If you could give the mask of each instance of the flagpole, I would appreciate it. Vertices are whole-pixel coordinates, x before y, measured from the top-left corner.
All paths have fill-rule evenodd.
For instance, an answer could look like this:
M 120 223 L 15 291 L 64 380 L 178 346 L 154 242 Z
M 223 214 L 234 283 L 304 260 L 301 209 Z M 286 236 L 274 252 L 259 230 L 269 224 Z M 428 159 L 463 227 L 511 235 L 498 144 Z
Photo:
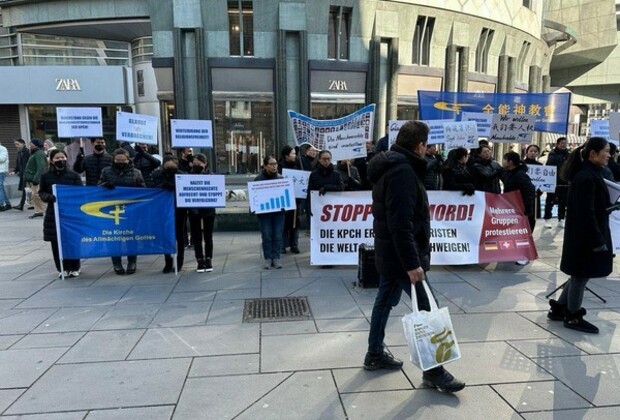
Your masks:
M 61 232 L 59 220 L 59 215 L 58 202 L 54 203 L 50 203 L 54 206 L 54 212 L 56 231 L 59 257 L 60 263 L 61 277 L 64 282 L 65 279 L 65 274 L 63 259 L 62 243 L 61 236 Z M 52 187 L 53 196 L 57 198 L 57 186 L 55 183 Z

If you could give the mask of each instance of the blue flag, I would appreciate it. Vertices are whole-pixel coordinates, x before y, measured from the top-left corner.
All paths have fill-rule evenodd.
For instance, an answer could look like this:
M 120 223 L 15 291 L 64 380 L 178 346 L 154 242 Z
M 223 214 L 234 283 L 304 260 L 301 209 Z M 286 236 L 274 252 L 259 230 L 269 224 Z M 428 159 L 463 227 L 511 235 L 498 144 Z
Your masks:
M 430 120 L 449 119 L 460 121 L 462 112 L 474 112 L 494 114 L 520 114 L 536 116 L 535 131 L 567 134 L 571 93 L 563 93 L 548 94 L 540 93 L 496 93 L 452 92 L 424 91 L 418 91 L 418 96 L 421 120 Z
M 114 256 L 157 254 L 176 254 L 174 192 L 158 189 L 118 187 L 111 190 L 101 187 L 80 187 L 61 185 L 54 185 L 54 193 L 57 198 L 56 207 L 57 226 L 63 258 L 74 259 Z

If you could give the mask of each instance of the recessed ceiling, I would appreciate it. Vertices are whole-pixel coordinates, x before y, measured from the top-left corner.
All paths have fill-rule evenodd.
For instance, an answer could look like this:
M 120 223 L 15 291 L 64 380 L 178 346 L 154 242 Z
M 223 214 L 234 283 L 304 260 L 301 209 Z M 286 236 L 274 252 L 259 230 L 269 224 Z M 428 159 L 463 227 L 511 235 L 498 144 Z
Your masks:
M 24 32 L 50 35 L 85 38 L 124 41 L 128 42 L 141 37 L 151 36 L 152 32 L 150 20 L 146 18 L 144 19 L 91 21 L 83 22 L 67 23 L 26 27 L 19 28 L 19 32 Z

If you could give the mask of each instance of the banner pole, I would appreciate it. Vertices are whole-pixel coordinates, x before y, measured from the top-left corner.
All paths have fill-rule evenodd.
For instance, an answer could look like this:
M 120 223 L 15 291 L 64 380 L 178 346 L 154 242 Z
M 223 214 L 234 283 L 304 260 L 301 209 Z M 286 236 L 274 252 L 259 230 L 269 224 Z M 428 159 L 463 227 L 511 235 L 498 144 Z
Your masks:
M 171 257 L 173 257 L 173 261 L 175 273 L 175 276 L 178 276 L 178 270 L 177 257 L 177 253 L 176 253 Z
M 63 281 L 65 280 L 63 258 L 62 243 L 61 236 L 61 232 L 59 220 L 59 205 L 57 200 L 56 203 L 52 203 L 54 206 L 54 212 L 58 249 L 60 264 L 61 273 L 61 277 Z M 53 195 L 57 198 L 57 185 L 53 185 L 52 188 Z

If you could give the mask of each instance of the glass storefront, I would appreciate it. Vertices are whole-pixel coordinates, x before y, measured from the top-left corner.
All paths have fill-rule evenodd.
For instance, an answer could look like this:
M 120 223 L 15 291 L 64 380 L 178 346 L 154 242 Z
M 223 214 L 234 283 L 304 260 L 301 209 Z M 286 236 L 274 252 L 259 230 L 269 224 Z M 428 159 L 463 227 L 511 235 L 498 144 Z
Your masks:
M 397 107 L 397 120 L 419 120 L 419 109 L 418 105 L 408 105 L 398 104 Z
M 313 102 L 311 106 L 311 118 L 320 120 L 335 119 L 351 114 L 366 105 L 362 102 L 358 103 L 341 103 Z
M 219 98 L 214 98 L 214 119 L 215 141 L 214 148 L 217 161 L 217 172 L 221 174 L 258 174 L 262 164 L 262 160 L 265 155 L 272 154 L 277 157 L 278 153 L 274 137 L 274 109 L 272 100 L 236 99 Z

